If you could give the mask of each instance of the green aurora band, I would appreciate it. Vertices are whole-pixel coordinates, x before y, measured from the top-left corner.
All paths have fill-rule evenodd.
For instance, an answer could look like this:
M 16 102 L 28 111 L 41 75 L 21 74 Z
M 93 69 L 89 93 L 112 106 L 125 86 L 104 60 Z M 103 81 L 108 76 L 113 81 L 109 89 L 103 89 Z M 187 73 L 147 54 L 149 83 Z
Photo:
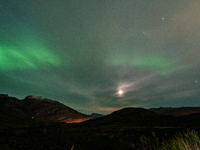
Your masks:
M 172 73 L 173 71 L 173 69 L 169 68 L 175 63 L 172 59 L 168 59 L 160 54 L 161 55 L 149 55 L 149 56 L 133 54 L 119 54 L 120 57 L 112 57 L 108 64 L 116 66 L 123 65 L 128 65 L 141 68 L 147 69 L 151 71 L 155 72 L 161 75 L 166 76 Z
M 29 69 L 38 69 L 42 67 L 46 67 L 50 65 L 54 66 L 58 66 L 62 63 L 61 62 L 58 56 L 57 56 L 48 49 L 45 45 L 40 42 L 34 37 L 32 36 L 33 37 L 28 37 L 24 39 L 20 39 L 19 38 L 17 42 L 4 42 L 0 43 L 0 70 L 10 70 Z

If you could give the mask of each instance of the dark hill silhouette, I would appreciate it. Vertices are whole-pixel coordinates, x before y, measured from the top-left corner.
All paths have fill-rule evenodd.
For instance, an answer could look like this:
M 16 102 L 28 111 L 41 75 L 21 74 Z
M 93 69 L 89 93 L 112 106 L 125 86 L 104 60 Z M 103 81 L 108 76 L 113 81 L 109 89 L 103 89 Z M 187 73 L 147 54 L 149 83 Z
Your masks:
M 128 125 L 141 127 L 160 126 L 170 125 L 174 125 L 176 121 L 176 117 L 164 115 L 161 115 L 151 111 L 141 108 L 135 108 L 129 107 L 131 108 L 124 108 L 120 110 L 114 112 L 108 115 L 101 118 L 98 118 L 86 121 L 84 124 L 103 125 Z
M 152 108 L 148 110 L 155 112 L 159 114 L 167 115 L 178 116 L 182 116 L 191 114 L 196 113 L 200 113 L 200 107 L 181 107 L 179 108 L 175 107 L 162 107 L 158 108 Z
M 155 126 L 164 127 L 169 126 L 173 127 L 186 126 L 184 127 L 191 126 L 199 126 L 200 124 L 200 120 L 199 122 L 200 116 L 200 114 L 191 114 L 187 116 L 182 116 L 180 117 L 168 115 L 164 115 L 156 113 L 152 111 L 147 110 L 142 108 L 133 108 L 129 107 L 131 108 L 124 108 L 120 110 L 114 112 L 104 117 L 90 120 L 82 123 L 84 124 L 102 126 L 100 125 L 123 126 L 142 127 L 157 127 Z
M 13 117 L 6 117 L 9 118 L 13 118 L 15 116 L 16 118 L 37 120 L 42 121 L 63 122 L 68 123 L 81 122 L 86 121 L 85 124 L 100 125 L 129 125 L 142 127 L 153 126 L 187 126 L 192 123 L 193 125 L 199 124 L 197 120 L 200 118 L 200 114 L 194 114 L 200 112 L 200 107 L 192 107 L 170 108 L 154 108 L 150 109 L 136 108 L 124 108 L 122 109 L 100 118 L 93 119 L 94 117 L 80 113 L 73 109 L 60 103 L 60 102 L 37 96 L 27 96 L 25 99 L 21 100 L 4 94 L 0 94 L 0 107 L 2 114 L 0 119 L 5 117 L 2 117 L 9 115 Z M 3 116 L 3 111 L 6 113 Z M 176 117 L 181 116 L 183 117 Z
M 19 114 L 21 113 L 12 112 L 14 111 L 9 111 L 5 109 L 0 108 L 0 121 L 1 121 L 0 125 L 0 129 L 2 129 L 12 127 L 22 127 L 31 126 L 32 124 L 36 124 L 38 123 L 29 118 L 24 116 L 24 115 Z
M 96 113 L 92 113 L 91 116 L 94 116 L 92 117 L 97 118 L 104 117 L 105 115 L 100 114 Z
M 46 121 L 61 122 L 69 123 L 80 122 L 90 119 L 94 118 L 93 117 L 88 115 L 83 114 L 61 103 L 45 98 L 37 96 L 27 96 L 24 100 L 20 100 L 14 97 L 10 97 L 7 95 L 1 94 L 0 97 L 0 108 L 2 108 L 2 110 L 6 110 L 10 112 L 11 113 L 16 114 L 19 116 L 29 118 L 36 120 Z

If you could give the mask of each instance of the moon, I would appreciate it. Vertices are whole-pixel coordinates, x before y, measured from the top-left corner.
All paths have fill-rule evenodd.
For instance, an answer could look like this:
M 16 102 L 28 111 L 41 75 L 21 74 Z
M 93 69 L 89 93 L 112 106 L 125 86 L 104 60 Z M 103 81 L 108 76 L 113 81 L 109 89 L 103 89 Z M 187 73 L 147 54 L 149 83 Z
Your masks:
M 118 94 L 122 95 L 124 93 L 122 92 L 124 91 L 120 90 L 119 89 Z

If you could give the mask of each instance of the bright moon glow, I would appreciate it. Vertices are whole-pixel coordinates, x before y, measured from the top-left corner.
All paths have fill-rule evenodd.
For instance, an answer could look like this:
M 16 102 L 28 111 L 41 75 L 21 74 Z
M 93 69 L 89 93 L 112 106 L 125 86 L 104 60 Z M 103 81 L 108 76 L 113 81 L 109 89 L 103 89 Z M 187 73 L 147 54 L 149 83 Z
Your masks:
M 118 90 L 120 91 L 118 92 L 120 95 L 124 93 L 123 92 L 122 90 Z

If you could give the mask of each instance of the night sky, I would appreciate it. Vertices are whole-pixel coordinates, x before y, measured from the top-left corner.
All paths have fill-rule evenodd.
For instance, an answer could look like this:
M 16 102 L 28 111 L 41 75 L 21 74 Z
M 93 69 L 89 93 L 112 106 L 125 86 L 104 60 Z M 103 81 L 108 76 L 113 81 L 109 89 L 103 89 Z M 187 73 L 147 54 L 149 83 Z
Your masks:
M 22 99 L 29 95 L 36 95 L 52 99 L 60 102 L 81 112 L 88 114 L 93 112 L 107 114 L 123 107 L 141 107 L 145 108 L 162 107 L 200 106 L 200 0 L 0 0 L 0 93 L 5 94 Z

